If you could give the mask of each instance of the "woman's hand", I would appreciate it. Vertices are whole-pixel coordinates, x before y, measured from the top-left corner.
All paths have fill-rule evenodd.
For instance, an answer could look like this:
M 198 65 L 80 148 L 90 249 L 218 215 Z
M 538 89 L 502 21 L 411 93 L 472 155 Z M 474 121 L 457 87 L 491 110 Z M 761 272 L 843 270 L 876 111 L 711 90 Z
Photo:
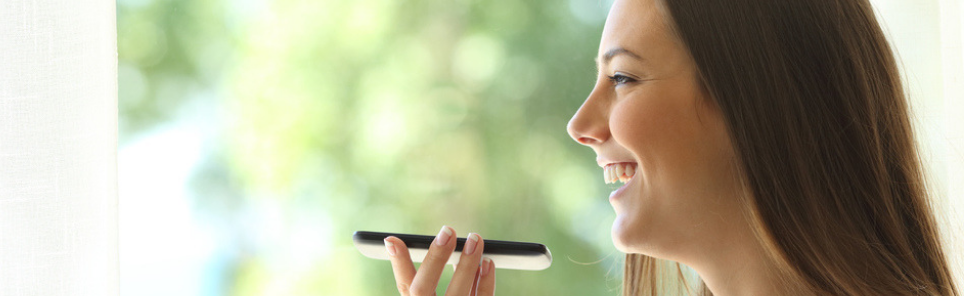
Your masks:
M 398 290 L 404 296 L 415 296 L 436 295 L 436 289 L 442 272 L 456 245 L 456 235 L 454 230 L 444 225 L 431 245 L 426 256 L 417 272 L 410 257 L 407 247 L 398 237 L 389 237 L 384 240 L 390 257 Z M 495 283 L 495 268 L 491 260 L 487 258 L 480 261 L 483 251 L 483 242 L 479 234 L 469 233 L 454 275 L 447 288 L 445 295 L 450 296 L 474 295 L 485 296 L 494 295 Z

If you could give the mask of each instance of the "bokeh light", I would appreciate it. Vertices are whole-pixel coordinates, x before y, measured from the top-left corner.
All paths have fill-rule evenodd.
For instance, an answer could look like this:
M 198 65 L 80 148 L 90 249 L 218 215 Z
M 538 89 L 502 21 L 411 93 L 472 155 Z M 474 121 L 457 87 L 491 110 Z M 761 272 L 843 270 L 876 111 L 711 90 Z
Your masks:
M 615 251 L 608 234 L 613 215 L 592 151 L 569 140 L 564 125 L 588 93 L 596 75 L 593 63 L 602 26 L 611 1 L 415 0 L 338 1 L 334 0 L 122 0 L 118 2 L 120 149 L 121 292 L 125 295 L 392 295 L 396 289 L 389 262 L 367 259 L 354 249 L 350 235 L 357 230 L 434 234 L 442 224 L 454 227 L 459 233 L 480 232 L 484 238 L 541 242 L 553 251 L 554 265 L 543 272 L 499 270 L 498 291 L 505 295 L 618 295 L 621 253 Z M 444 288 L 452 269 L 447 270 L 440 285 Z

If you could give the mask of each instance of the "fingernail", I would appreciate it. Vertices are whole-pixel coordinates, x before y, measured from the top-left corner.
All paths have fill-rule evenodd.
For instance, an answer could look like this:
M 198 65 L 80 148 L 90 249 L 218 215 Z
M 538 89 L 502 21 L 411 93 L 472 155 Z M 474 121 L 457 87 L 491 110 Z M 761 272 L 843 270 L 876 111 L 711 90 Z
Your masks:
M 491 259 L 487 258 L 484 258 L 483 261 L 481 273 L 481 276 L 487 276 L 490 271 L 490 264 L 492 264 Z
M 396 252 L 393 243 L 386 238 L 384 241 L 387 251 L 390 256 L 395 256 Z
M 475 233 L 470 233 L 464 246 L 464 247 L 463 251 L 465 255 L 469 255 L 473 254 L 476 248 L 479 239 L 479 235 Z
M 447 242 L 451 236 L 453 232 L 452 231 L 448 226 L 443 226 L 437 236 L 435 240 L 435 243 L 440 246 L 444 246 Z

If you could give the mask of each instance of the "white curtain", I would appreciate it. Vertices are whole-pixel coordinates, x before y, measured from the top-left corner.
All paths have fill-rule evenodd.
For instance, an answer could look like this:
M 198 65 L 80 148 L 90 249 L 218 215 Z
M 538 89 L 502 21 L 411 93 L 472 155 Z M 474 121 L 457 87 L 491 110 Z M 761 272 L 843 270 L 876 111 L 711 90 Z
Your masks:
M 62 1 L 49 0 L 1 0 L 0 5 L 0 295 L 118 295 L 117 196 L 116 156 L 117 138 L 117 66 L 115 3 L 111 0 Z
M 959 288 L 964 288 L 964 49 L 961 44 L 964 37 L 964 7 L 959 0 L 871 0 L 876 10 L 889 39 L 897 52 L 907 92 L 909 96 L 926 170 L 936 202 L 935 208 L 941 221 L 947 249 Z

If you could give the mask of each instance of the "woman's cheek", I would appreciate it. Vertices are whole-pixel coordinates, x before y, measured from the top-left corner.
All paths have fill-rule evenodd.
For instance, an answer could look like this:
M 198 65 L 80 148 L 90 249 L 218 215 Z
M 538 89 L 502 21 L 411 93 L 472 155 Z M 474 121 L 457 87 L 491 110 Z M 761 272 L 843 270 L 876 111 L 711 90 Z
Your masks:
M 628 149 L 638 148 L 638 146 L 643 140 L 652 137 L 652 127 L 662 125 L 658 122 L 660 119 L 658 114 L 653 114 L 654 108 L 647 102 L 647 96 L 637 95 L 624 98 L 613 107 L 613 111 L 610 120 L 610 125 L 613 138 L 620 144 Z

